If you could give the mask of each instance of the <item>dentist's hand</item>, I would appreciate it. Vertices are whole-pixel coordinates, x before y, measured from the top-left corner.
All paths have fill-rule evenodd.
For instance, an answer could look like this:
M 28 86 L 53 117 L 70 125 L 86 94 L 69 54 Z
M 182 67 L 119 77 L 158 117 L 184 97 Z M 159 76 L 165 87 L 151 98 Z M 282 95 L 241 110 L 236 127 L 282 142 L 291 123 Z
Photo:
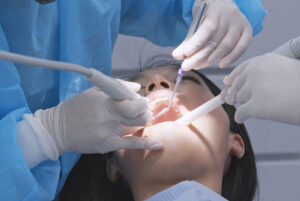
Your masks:
M 231 64 L 240 57 L 247 48 L 252 38 L 252 28 L 245 16 L 240 11 L 238 7 L 230 0 L 207 0 L 209 5 L 206 13 L 203 17 L 202 22 L 193 36 L 193 34 L 201 8 L 196 2 L 193 8 L 193 20 L 185 40 L 172 52 L 174 59 L 184 60 L 181 68 L 186 71 L 193 69 L 197 70 L 207 67 L 216 62 L 219 62 L 219 67 L 225 67 Z
M 229 87 L 225 97 L 225 102 L 229 104 L 233 104 L 235 100 L 239 104 L 235 116 L 236 123 L 242 123 L 249 118 L 256 118 L 272 120 L 292 124 L 300 125 L 300 61 L 283 56 L 271 53 L 265 55 L 253 58 L 243 63 L 231 72 L 232 73 L 224 78 L 224 83 Z
M 64 152 L 95 153 L 104 153 L 120 149 L 158 149 L 162 147 L 161 143 L 150 138 L 130 137 L 124 135 L 137 131 L 140 127 L 145 125 L 151 118 L 152 114 L 148 108 L 146 99 L 141 97 L 137 99 L 131 100 L 116 101 L 112 99 L 97 88 L 93 87 L 76 96 L 69 99 L 55 107 L 45 110 L 38 110 L 34 115 L 42 124 L 51 136 L 60 154 Z M 140 85 L 129 82 L 122 82 L 132 89 L 139 90 Z

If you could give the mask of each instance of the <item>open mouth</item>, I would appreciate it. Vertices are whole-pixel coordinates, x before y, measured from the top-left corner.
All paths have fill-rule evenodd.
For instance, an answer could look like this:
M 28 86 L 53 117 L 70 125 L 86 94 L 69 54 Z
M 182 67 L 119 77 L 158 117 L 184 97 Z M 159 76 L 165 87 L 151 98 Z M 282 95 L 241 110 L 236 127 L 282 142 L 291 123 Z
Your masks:
M 169 99 L 171 98 L 172 92 L 173 91 L 162 89 L 161 90 L 157 90 L 149 94 L 147 97 L 150 101 L 149 106 L 152 111 L 154 116 L 165 108 L 167 108 L 169 103 Z M 176 95 L 174 96 L 173 102 L 169 111 L 160 116 L 152 121 L 151 122 L 152 125 L 162 122 L 169 121 L 174 121 L 181 117 L 182 115 L 181 111 L 180 110 L 180 101 Z
M 172 91 L 164 89 L 160 89 L 153 92 L 147 95 L 147 97 L 150 101 L 148 105 L 152 112 L 154 117 L 157 113 L 158 113 L 162 111 L 163 109 L 168 107 L 169 101 L 172 95 Z M 171 106 L 169 110 L 165 113 L 151 121 L 150 123 L 145 126 L 147 127 L 152 126 L 159 123 L 169 121 L 174 121 L 183 116 L 182 105 L 178 97 L 177 98 L 178 93 L 174 98 Z M 143 128 L 138 131 L 132 134 L 135 136 L 143 136 L 144 130 L 146 128 Z

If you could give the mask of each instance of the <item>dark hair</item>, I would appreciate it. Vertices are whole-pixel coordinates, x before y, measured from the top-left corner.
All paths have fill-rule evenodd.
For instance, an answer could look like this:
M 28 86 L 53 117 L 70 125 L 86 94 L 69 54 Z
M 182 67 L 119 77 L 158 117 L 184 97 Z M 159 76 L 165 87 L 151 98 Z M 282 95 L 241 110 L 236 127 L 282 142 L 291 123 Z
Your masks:
M 255 157 L 247 131 L 243 124 L 238 124 L 234 121 L 235 107 L 227 104 L 223 104 L 222 106 L 229 118 L 230 122 L 230 130 L 234 133 L 239 134 L 242 138 L 244 142 L 245 146 L 245 152 L 244 156 L 240 159 L 232 156 L 230 166 L 223 178 L 222 187 L 222 196 L 231 201 L 249 201 L 253 200 L 256 190 L 258 184 L 257 179 L 257 175 Z M 221 91 L 216 85 L 205 76 L 197 71 L 193 71 L 201 77 L 214 95 L 217 96 Z
M 115 183 L 111 183 L 108 179 L 106 173 L 106 156 L 99 154 L 93 154 L 91 155 L 83 155 L 71 172 L 59 196 L 61 201 L 69 200 L 76 201 L 120 201 L 118 200 L 127 201 L 133 201 L 133 197 L 131 191 L 126 183 L 122 178 Z M 228 115 L 230 122 L 230 130 L 235 133 L 239 134 L 243 139 L 245 146 L 245 155 L 240 159 L 232 156 L 230 166 L 223 178 L 222 187 L 222 196 L 231 201 L 251 201 L 255 195 L 257 184 L 257 176 L 255 158 L 247 131 L 244 125 L 238 124 L 234 121 L 235 108 L 227 104 L 223 104 L 222 106 Z M 220 93 L 220 89 L 204 75 L 199 72 L 193 71 L 196 73 L 202 78 L 212 93 L 216 96 Z

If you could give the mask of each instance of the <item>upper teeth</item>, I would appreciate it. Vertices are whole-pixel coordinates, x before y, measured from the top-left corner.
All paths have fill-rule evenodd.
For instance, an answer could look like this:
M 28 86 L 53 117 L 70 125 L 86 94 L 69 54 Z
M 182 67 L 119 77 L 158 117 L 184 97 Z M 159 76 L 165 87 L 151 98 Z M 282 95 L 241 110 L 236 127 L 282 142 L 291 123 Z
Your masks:
M 156 104 L 163 101 L 168 101 L 168 98 L 166 97 L 161 97 L 163 98 L 158 98 L 149 104 L 149 106 L 151 109 L 152 111 L 154 109 Z

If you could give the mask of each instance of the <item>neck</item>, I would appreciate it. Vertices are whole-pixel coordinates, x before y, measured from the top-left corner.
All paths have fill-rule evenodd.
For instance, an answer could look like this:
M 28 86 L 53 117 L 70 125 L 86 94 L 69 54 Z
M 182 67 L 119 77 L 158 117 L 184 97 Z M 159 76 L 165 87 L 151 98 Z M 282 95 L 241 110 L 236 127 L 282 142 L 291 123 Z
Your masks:
M 150 182 L 140 181 L 132 182 L 131 187 L 134 198 L 135 201 L 141 201 L 145 200 L 166 189 L 183 181 L 190 180 L 194 180 L 207 187 L 219 194 L 221 194 L 222 183 L 222 179 L 223 175 L 219 176 L 215 175 L 211 175 L 211 176 L 204 178 L 185 179 L 181 179 L 177 181 L 167 182 L 164 183 L 160 181 L 155 182 L 155 181 Z

